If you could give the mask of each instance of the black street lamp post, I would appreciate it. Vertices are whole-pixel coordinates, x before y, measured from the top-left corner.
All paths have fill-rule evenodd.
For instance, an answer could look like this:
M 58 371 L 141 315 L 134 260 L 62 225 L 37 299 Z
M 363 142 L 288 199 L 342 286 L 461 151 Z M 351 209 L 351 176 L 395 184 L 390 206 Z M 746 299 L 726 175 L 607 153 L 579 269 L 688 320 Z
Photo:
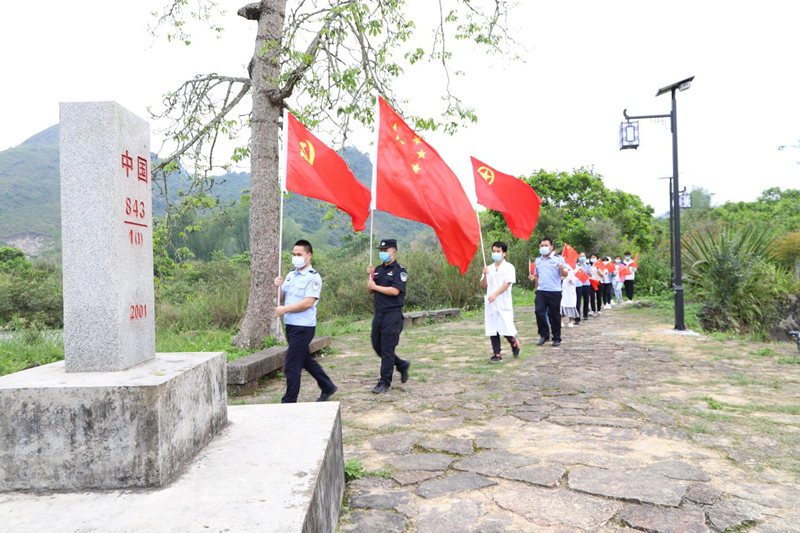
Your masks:
M 639 144 L 638 139 L 638 124 L 630 120 L 661 118 L 669 118 L 671 124 L 673 156 L 673 165 L 671 209 L 673 216 L 673 221 L 674 236 L 672 248 L 674 249 L 674 281 L 673 286 L 675 297 L 675 329 L 681 331 L 686 329 L 684 317 L 684 298 L 682 280 L 680 214 L 680 193 L 678 173 L 677 113 L 676 96 L 676 91 L 683 91 L 689 88 L 694 76 L 657 90 L 656 97 L 670 92 L 672 99 L 672 108 L 670 114 L 635 116 L 629 116 L 626 109 L 622 112 L 627 122 L 620 124 L 620 149 L 637 148 Z

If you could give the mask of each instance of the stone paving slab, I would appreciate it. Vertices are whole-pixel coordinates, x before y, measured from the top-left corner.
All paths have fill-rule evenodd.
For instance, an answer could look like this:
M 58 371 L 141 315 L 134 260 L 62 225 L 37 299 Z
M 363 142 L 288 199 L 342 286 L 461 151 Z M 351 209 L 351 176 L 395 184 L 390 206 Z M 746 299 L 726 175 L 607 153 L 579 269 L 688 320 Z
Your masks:
M 454 474 L 444 478 L 431 481 L 426 481 L 420 484 L 415 494 L 427 499 L 480 489 L 497 484 L 497 483 L 472 472 L 464 473 Z
M 588 467 L 574 470 L 569 473 L 569 488 L 591 494 L 624 500 L 675 507 L 679 506 L 688 488 L 686 485 L 657 474 L 652 474 L 640 471 L 631 471 L 623 472 L 606 470 L 592 467 Z
M 620 518 L 625 524 L 638 530 L 654 533 L 709 533 L 709 529 L 706 525 L 705 514 L 701 508 L 667 509 L 651 506 L 627 505 L 620 513 Z
M 523 516 L 532 523 L 543 526 L 565 526 L 589 530 L 600 527 L 609 521 L 617 512 L 620 508 L 621 504 L 564 490 L 553 490 L 530 487 L 521 487 L 494 492 L 494 502 L 500 507 Z

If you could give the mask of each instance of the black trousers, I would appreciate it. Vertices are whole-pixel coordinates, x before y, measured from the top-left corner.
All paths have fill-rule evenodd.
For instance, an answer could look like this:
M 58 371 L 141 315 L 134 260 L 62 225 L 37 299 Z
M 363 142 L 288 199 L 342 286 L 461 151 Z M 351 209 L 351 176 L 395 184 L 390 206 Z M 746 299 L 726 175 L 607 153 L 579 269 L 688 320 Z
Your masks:
M 612 283 L 601 283 L 601 288 L 603 303 L 607 305 L 611 303 L 612 299 Z
M 535 298 L 535 311 L 539 336 L 548 339 L 551 337 L 550 327 L 552 329 L 552 339 L 555 341 L 561 341 L 561 323 L 560 310 L 562 295 L 561 291 L 543 291 L 537 290 Z M 549 315 L 549 327 L 546 319 Z
M 296 403 L 300 389 L 302 368 L 305 368 L 316 381 L 323 393 L 329 393 L 333 391 L 335 386 L 322 368 L 316 361 L 309 351 L 309 346 L 315 334 L 315 327 L 286 325 L 286 336 L 289 344 L 285 361 L 284 371 L 287 385 L 286 392 L 282 398 L 280 403 Z
M 601 296 L 599 290 L 599 284 L 598 289 L 594 289 L 594 288 L 590 283 L 589 287 L 590 291 L 591 305 L 591 311 L 595 312 L 601 309 Z
M 375 314 L 372 325 L 371 341 L 375 352 L 381 359 L 380 382 L 391 386 L 394 369 L 400 370 L 408 367 L 409 362 L 400 358 L 395 352 L 403 326 L 403 314 L 401 309 Z
M 633 300 L 634 294 L 634 280 L 632 280 L 628 279 L 624 281 L 625 292 L 628 299 L 629 300 Z
M 497 334 L 490 337 L 491 342 L 494 354 L 499 355 L 501 352 L 501 345 L 500 336 L 501 335 Z M 506 339 L 512 347 L 517 343 L 515 336 L 505 336 Z
M 576 308 L 580 316 L 581 314 L 581 303 L 583 300 L 583 309 L 582 314 L 584 319 L 588 319 L 589 307 L 590 292 L 592 289 L 590 284 L 586 286 L 580 286 L 576 287 L 576 295 L 577 299 L 576 304 Z

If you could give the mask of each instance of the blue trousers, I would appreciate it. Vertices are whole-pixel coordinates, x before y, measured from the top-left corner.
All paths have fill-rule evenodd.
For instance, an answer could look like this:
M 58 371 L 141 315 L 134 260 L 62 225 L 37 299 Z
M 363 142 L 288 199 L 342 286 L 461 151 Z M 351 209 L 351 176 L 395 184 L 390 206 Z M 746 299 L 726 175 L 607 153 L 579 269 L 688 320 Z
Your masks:
M 329 393 L 333 391 L 335 386 L 322 368 L 309 352 L 309 346 L 314 337 L 315 327 L 294 326 L 286 324 L 286 336 L 289 344 L 285 361 L 286 392 L 282 398 L 280 403 L 296 403 L 300 389 L 302 368 L 305 368 L 316 381 L 323 393 Z

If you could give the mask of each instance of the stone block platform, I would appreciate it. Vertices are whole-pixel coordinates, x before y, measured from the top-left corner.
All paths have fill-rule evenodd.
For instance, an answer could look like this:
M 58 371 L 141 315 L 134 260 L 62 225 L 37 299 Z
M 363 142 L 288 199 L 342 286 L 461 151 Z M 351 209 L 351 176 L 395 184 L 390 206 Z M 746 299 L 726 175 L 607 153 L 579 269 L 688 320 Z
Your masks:
M 337 402 L 282 405 L 232 406 L 228 411 L 230 423 L 198 456 L 176 481 L 164 488 L 88 493 L 70 493 L 39 495 L 18 492 L 0 494 L 0 528 L 4 531 L 50 531 L 92 533 L 236 532 L 333 533 L 336 527 L 344 488 L 344 472 L 340 410 Z
M 226 380 L 226 360 L 224 352 L 209 353 L 164 353 L 149 361 L 122 371 L 108 372 L 66 372 L 63 361 L 0 377 L 0 492 L 17 490 L 58 491 L 161 486 L 173 479 L 227 423 Z

